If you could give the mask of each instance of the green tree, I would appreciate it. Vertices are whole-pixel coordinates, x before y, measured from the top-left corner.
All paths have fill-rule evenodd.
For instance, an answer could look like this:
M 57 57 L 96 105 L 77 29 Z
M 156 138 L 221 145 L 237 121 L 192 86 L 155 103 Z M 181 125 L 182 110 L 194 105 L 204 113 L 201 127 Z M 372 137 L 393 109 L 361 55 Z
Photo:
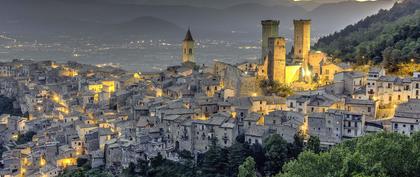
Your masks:
M 307 144 L 307 149 L 316 153 L 319 153 L 321 151 L 320 146 L 320 141 L 318 137 L 314 136 L 310 136 L 310 137 Z
M 24 144 L 29 142 L 32 141 L 33 136 L 36 135 L 36 132 L 32 131 L 29 131 L 25 133 L 18 136 L 18 138 L 16 142 L 18 144 Z
M 228 168 L 227 175 L 230 176 L 237 176 L 237 170 L 238 168 L 242 163 L 245 159 L 246 157 L 250 155 L 250 153 L 249 149 L 246 144 L 240 143 L 234 143 L 232 146 L 227 149 L 228 153 Z
M 276 134 L 269 136 L 265 141 L 264 145 L 265 159 L 266 157 L 265 166 L 265 170 L 264 170 L 266 175 L 271 176 L 279 172 L 284 163 L 287 161 L 288 157 L 287 147 L 287 143 L 280 135 Z
M 251 157 L 247 157 L 242 165 L 239 166 L 239 170 L 238 177 L 256 177 L 255 162 L 253 158 Z
M 230 169 L 226 169 L 228 162 L 227 154 L 226 150 L 221 148 L 222 147 L 217 146 L 217 143 L 212 143 L 208 151 L 204 154 L 204 158 L 201 165 L 201 171 L 204 177 L 205 176 L 225 176 L 226 172 Z
M 279 177 L 312 177 L 335 176 L 377 176 L 381 177 L 390 176 L 399 176 L 404 177 L 419 176 L 419 171 L 418 167 L 420 159 L 419 147 L 420 133 L 416 133 L 410 137 L 395 133 L 379 133 L 361 137 L 346 141 L 334 147 L 328 151 L 317 154 L 311 151 L 306 151 L 300 154 L 297 160 L 292 161 L 286 164 L 283 168 L 283 173 L 276 175 Z
M 304 134 L 303 136 L 302 132 L 299 132 L 294 135 L 294 139 L 293 143 L 289 144 L 288 149 L 289 154 L 289 158 L 293 159 L 297 158 L 300 153 L 304 150 Z

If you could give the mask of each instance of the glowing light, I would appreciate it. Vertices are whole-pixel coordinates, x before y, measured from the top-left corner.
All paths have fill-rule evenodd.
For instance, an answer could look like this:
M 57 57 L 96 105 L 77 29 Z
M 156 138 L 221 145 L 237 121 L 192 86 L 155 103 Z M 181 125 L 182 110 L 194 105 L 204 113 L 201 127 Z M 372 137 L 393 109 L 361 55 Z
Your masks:
M 77 159 L 75 158 L 63 158 L 65 159 L 61 159 L 57 160 L 57 165 L 58 167 L 67 168 L 69 166 L 75 166 L 77 163 Z
M 259 117 L 258 121 L 255 123 L 258 125 L 264 125 L 265 119 L 265 118 L 266 117 L 262 116 L 260 117 Z
M 231 114 L 232 118 L 236 118 L 237 113 L 235 112 L 231 112 Z
M 39 163 L 40 167 L 44 167 L 45 166 L 47 162 L 43 155 L 42 155 L 40 159 L 40 165 Z

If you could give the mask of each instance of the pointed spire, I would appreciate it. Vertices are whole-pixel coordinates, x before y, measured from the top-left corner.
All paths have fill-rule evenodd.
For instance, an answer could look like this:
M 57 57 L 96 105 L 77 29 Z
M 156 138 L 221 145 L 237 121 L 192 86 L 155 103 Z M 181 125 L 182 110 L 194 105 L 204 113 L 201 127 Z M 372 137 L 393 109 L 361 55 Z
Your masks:
M 194 40 L 191 34 L 190 29 L 189 27 L 186 35 L 184 41 L 194 41 Z

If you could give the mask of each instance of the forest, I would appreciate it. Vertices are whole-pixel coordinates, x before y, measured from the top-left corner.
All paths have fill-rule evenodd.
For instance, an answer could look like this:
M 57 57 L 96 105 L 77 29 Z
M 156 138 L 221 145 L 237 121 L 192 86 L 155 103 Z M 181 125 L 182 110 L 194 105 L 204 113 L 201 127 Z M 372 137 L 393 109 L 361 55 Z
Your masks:
M 375 14 L 364 19 L 353 25 L 349 25 L 344 29 L 340 31 L 322 38 L 314 45 L 314 49 L 323 51 L 343 61 L 356 63 L 362 65 L 370 62 L 375 63 L 383 62 L 386 68 L 394 72 L 397 68 L 397 64 L 403 62 L 420 62 L 420 9 L 420 1 L 416 0 L 406 0 L 403 2 L 397 3 L 389 10 L 382 10 Z

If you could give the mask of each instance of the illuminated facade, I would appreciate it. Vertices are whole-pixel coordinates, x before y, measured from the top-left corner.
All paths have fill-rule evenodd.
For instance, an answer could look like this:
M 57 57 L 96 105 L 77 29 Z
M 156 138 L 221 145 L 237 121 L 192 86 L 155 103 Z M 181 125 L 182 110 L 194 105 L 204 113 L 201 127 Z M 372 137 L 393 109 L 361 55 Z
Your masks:
M 195 42 L 190 31 L 190 29 L 188 29 L 187 33 L 184 40 L 183 41 L 182 47 L 183 49 L 182 61 L 183 63 L 190 62 L 195 62 L 194 55 L 194 42 Z

